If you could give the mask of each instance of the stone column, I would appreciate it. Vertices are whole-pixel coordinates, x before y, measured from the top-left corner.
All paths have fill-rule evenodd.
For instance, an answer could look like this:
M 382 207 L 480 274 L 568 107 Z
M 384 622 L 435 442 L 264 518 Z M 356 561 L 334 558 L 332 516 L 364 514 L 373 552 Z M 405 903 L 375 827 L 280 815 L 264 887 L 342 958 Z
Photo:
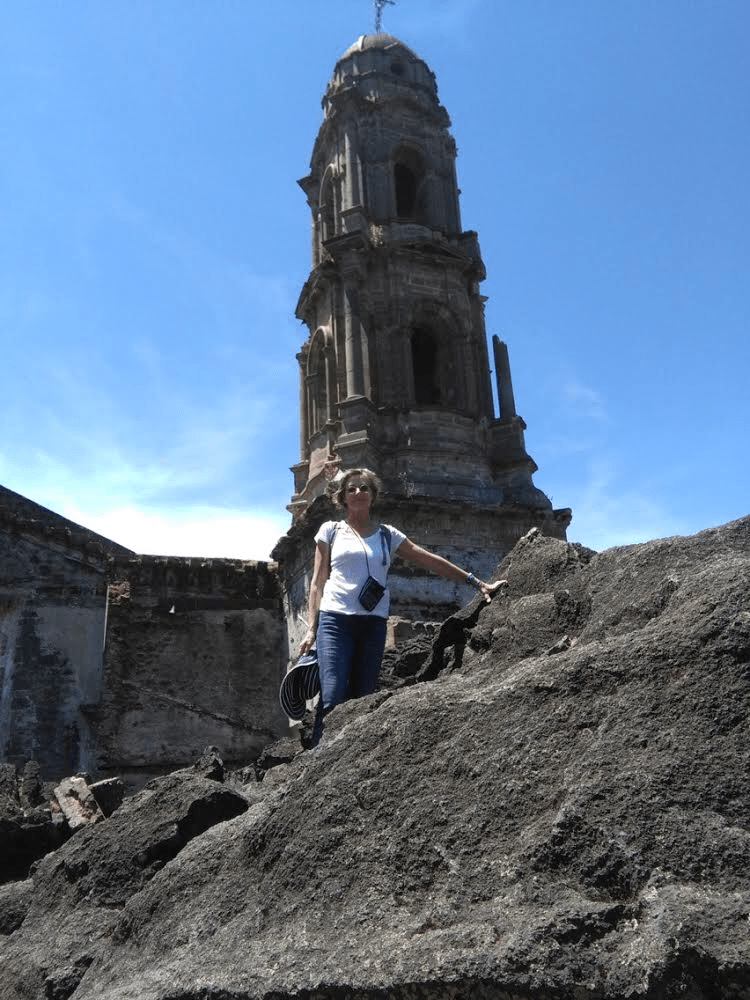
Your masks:
M 450 170 L 451 186 L 449 210 L 450 211 L 451 221 L 455 226 L 455 233 L 461 233 L 461 221 L 459 195 L 460 191 L 458 184 L 455 159 L 455 153 L 451 160 Z
M 511 377 L 507 345 L 499 339 L 497 335 L 493 335 L 493 346 L 500 417 L 501 421 L 509 421 L 516 417 L 516 412 Z
M 326 334 L 324 351 L 325 369 L 326 409 L 326 418 L 327 422 L 333 421 L 335 417 L 336 403 L 336 394 L 335 389 L 336 385 L 335 374 L 335 358 L 333 346 L 330 335 Z
M 362 357 L 358 303 L 358 290 L 348 279 L 343 289 L 344 297 L 344 315 L 347 397 L 364 395 L 364 377 Z
M 345 181 L 346 195 L 342 200 L 342 209 L 357 207 L 361 204 L 361 167 L 358 150 L 358 146 L 355 122 L 349 122 L 344 135 L 345 145 L 346 175 Z
M 308 458 L 309 425 L 309 416 L 306 386 L 306 376 L 305 372 L 306 354 L 300 353 L 296 356 L 300 366 L 299 375 L 299 397 L 300 419 L 300 460 L 304 461 Z

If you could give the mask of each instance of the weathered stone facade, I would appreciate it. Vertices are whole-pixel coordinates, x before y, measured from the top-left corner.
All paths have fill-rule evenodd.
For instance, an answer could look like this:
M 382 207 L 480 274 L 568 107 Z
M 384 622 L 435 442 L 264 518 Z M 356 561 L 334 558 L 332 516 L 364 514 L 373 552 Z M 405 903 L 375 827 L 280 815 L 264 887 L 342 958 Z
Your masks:
M 100 756 L 98 774 L 116 773 L 136 785 L 145 777 L 166 772 L 174 761 L 193 760 L 207 745 L 217 745 L 226 759 L 242 764 L 257 757 L 264 747 L 287 729 L 278 701 L 278 688 L 287 660 L 276 575 L 268 564 L 244 561 L 183 559 L 143 556 L 112 563 L 101 696 L 99 703 L 85 708 L 97 737 Z
M 377 516 L 404 529 L 410 537 L 483 575 L 489 575 L 514 543 L 533 526 L 564 540 L 571 510 L 556 510 L 531 480 L 537 467 L 525 449 L 523 419 L 516 413 L 507 347 L 494 337 L 494 361 L 500 416 L 495 416 L 480 282 L 486 277 L 476 232 L 462 230 L 455 164 L 456 149 L 447 112 L 439 102 L 434 74 L 414 52 L 389 34 L 361 37 L 338 61 L 323 100 L 324 118 L 312 154 L 310 174 L 300 181 L 312 214 L 312 270 L 299 299 L 297 314 L 310 331 L 300 353 L 300 462 L 294 466 L 293 527 L 274 552 L 282 575 L 290 635 L 296 639 L 310 575 L 313 536 L 323 514 L 331 514 L 318 503 L 339 470 L 367 465 L 381 476 L 385 489 Z M 392 575 L 392 614 L 437 620 L 466 599 L 451 582 L 421 577 L 397 564 Z
M 3 760 L 20 765 L 31 758 L 37 760 L 49 778 L 96 766 L 96 738 L 80 705 L 99 701 L 102 691 L 102 658 L 104 645 L 108 563 L 111 558 L 131 553 L 6 489 L 0 487 L 0 750 Z
M 246 763 L 287 729 L 276 696 L 287 660 L 278 582 L 272 564 L 245 561 L 139 556 L 0 486 L 0 758 L 19 767 L 31 759 L 38 761 L 46 778 L 53 779 L 82 770 L 96 775 L 119 774 L 134 788 L 153 775 L 191 761 L 206 745 L 218 745 L 229 760 Z

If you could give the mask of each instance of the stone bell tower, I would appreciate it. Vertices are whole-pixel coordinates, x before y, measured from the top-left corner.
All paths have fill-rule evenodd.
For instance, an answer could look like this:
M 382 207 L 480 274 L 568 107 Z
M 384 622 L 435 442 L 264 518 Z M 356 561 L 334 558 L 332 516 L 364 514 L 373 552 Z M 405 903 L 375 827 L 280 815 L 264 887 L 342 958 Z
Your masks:
M 520 536 L 534 526 L 563 539 L 571 511 L 553 511 L 549 500 L 531 481 L 537 467 L 525 450 L 523 420 L 516 414 L 506 345 L 493 338 L 494 367 L 501 414 L 495 416 L 480 282 L 486 277 L 476 232 L 462 231 L 456 170 L 456 149 L 447 112 L 438 100 L 435 74 L 410 48 L 388 34 L 361 36 L 338 60 L 323 99 L 323 120 L 314 146 L 309 175 L 300 181 L 312 214 L 312 269 L 295 310 L 310 332 L 300 352 L 300 461 L 294 466 L 293 525 L 274 553 L 287 580 L 291 611 L 304 603 L 314 531 L 328 511 L 324 499 L 330 482 L 340 470 L 365 465 L 378 473 L 386 487 L 376 516 L 399 526 L 414 540 L 487 577 Z M 446 581 L 423 578 L 397 563 L 390 577 L 394 615 L 440 618 L 470 597 Z

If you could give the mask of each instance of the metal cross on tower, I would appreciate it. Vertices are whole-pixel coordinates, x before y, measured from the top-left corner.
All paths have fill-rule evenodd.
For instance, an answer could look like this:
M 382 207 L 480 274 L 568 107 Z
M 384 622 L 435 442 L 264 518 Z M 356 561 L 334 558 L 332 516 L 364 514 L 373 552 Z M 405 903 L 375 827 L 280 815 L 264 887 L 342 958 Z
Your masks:
M 375 12 L 375 33 L 380 35 L 382 28 L 382 14 L 384 6 L 389 5 L 395 5 L 395 0 L 374 0 Z

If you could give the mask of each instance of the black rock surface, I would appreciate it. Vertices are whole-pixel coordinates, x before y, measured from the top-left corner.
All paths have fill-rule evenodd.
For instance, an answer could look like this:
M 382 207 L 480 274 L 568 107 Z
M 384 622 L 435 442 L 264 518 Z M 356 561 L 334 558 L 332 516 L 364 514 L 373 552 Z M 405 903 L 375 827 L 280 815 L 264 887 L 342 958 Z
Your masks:
M 698 534 L 596 553 L 533 533 L 521 540 L 498 571 L 509 579 L 509 591 L 486 606 L 477 601 L 445 624 L 429 649 L 389 675 L 405 682 L 331 712 L 322 744 L 266 770 L 260 782 L 226 774 L 216 762 L 158 779 L 104 821 L 78 834 L 39 863 L 30 879 L 3 887 L 0 908 L 11 915 L 0 942 L 0 996 L 5 1000 L 243 1000 L 292 998 L 496 998 L 500 1000 L 689 1000 L 750 998 L 750 518 Z

